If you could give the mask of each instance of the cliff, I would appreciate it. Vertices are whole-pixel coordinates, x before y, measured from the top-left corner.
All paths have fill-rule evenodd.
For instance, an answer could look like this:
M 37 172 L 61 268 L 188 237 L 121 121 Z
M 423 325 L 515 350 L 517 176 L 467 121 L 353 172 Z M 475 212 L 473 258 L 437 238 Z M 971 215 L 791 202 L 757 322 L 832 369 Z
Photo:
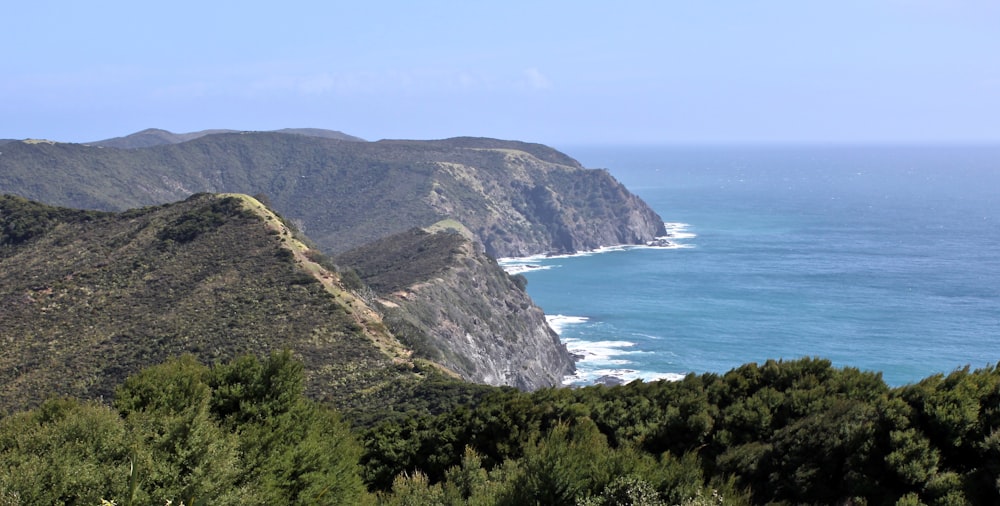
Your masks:
M 446 218 L 463 222 L 493 257 L 587 250 L 607 245 L 643 243 L 665 234 L 661 218 L 605 171 L 586 169 L 567 155 L 540 144 L 477 138 L 459 138 L 434 141 L 378 141 L 342 140 L 279 132 L 200 133 L 195 137 L 152 131 L 118 145 L 149 146 L 133 149 L 46 142 L 9 142 L 0 156 L 0 192 L 12 193 L 49 204 L 96 210 L 120 210 L 181 200 L 196 192 L 233 192 L 267 196 L 271 206 L 306 232 L 325 252 L 336 254 L 414 227 L 426 227 Z
M 559 385 L 562 377 L 574 372 L 573 358 L 548 325 L 542 312 L 518 284 L 469 235 L 468 230 L 456 223 L 449 223 L 427 230 L 415 229 L 380 240 L 338 256 L 336 261 L 355 270 L 363 282 L 374 291 L 375 306 L 381 308 L 384 322 L 393 333 L 418 354 L 442 364 L 470 381 L 492 385 L 509 385 L 528 390 Z

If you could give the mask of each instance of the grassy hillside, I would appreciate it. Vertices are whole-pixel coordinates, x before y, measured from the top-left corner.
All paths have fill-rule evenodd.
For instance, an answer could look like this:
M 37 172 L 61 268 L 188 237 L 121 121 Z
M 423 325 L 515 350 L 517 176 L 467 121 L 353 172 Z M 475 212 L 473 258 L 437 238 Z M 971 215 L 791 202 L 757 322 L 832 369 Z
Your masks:
M 200 194 L 178 203 L 117 213 L 60 209 L 9 196 L 0 197 L 0 327 L 5 353 L 0 354 L 0 411 L 31 406 L 54 394 L 90 398 L 108 397 L 125 376 L 179 354 L 192 353 L 202 362 L 213 363 L 246 354 L 261 356 L 288 348 L 306 365 L 309 395 L 345 408 L 394 394 L 419 378 L 408 352 L 385 329 L 377 315 L 341 285 L 338 275 L 309 259 L 316 257 L 277 216 L 249 197 Z

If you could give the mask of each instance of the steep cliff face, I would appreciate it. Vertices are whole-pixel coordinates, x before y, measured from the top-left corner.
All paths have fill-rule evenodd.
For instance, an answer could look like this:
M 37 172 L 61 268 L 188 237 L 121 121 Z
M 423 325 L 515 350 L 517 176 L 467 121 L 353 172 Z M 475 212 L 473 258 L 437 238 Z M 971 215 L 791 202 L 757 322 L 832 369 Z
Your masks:
M 461 160 L 465 163 L 442 162 L 434 177 L 433 189 L 426 199 L 440 215 L 454 217 L 470 228 L 485 246 L 487 253 L 495 257 L 521 256 L 542 253 L 568 253 L 621 244 L 641 244 L 666 234 L 662 220 L 646 203 L 630 192 L 606 171 L 583 168 L 574 162 L 557 163 L 543 160 L 528 152 L 512 149 L 478 149 L 476 160 Z
M 271 207 L 299 225 L 324 251 L 335 254 L 414 227 L 425 227 L 445 218 L 464 223 L 492 256 L 499 257 L 586 250 L 608 245 L 641 243 L 665 234 L 661 218 L 605 171 L 585 168 L 568 156 L 543 145 L 483 138 L 460 138 L 432 141 L 348 141 L 284 133 L 208 133 L 184 142 L 175 134 L 170 143 L 130 149 L 55 143 L 9 142 L 0 158 L 0 192 L 13 193 L 46 203 L 86 209 L 119 210 L 180 200 L 195 192 L 234 192 L 268 196 Z
M 478 243 L 455 229 L 443 228 L 433 232 L 415 229 L 381 240 L 338 256 L 336 262 L 355 269 L 363 281 L 372 289 L 383 314 L 383 320 L 398 339 L 414 350 L 460 374 L 466 380 L 493 385 L 508 385 L 528 390 L 558 385 L 563 377 L 574 372 L 573 359 L 546 321 L 543 313 L 518 284 L 489 257 Z

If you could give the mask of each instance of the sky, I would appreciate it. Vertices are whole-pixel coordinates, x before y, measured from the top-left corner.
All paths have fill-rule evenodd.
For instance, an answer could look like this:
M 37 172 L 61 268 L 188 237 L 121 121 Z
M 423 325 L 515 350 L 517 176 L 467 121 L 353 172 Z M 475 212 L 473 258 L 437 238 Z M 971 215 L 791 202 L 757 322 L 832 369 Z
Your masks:
M 1000 143 L 1000 3 L 995 0 L 871 0 L 553 1 L 234 1 L 109 2 L 32 0 L 5 4 L 0 39 L 0 138 L 86 142 L 121 136 L 152 127 L 181 133 L 217 128 L 256 130 L 311 127 L 338 130 L 370 140 L 387 138 L 432 139 L 469 135 L 521 140 L 558 146 L 592 144 L 863 143 Z

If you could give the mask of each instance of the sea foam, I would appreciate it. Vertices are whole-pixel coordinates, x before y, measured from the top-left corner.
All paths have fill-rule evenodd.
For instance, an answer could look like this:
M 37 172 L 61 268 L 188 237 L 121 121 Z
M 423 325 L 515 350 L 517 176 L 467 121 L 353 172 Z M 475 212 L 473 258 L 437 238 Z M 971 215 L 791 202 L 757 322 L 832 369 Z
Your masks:
M 623 383 L 639 379 L 646 381 L 683 379 L 684 374 L 636 370 L 628 367 L 636 364 L 627 356 L 655 352 L 636 349 L 636 343 L 631 341 L 607 339 L 593 341 L 564 335 L 569 326 L 592 324 L 588 317 L 557 314 L 546 316 L 549 326 L 558 334 L 570 353 L 577 357 L 576 373 L 563 379 L 563 384 L 580 386 L 598 383 Z M 613 245 L 567 254 L 543 254 L 520 257 L 499 258 L 497 263 L 511 275 L 562 267 L 560 263 L 550 263 L 556 260 L 627 251 L 635 249 L 677 249 L 694 248 L 693 244 L 685 242 L 698 236 L 689 230 L 690 224 L 679 222 L 663 222 L 667 234 L 644 245 Z M 660 339 L 653 336 L 641 336 L 651 339 Z
M 546 270 L 560 267 L 560 264 L 547 264 L 546 261 L 590 256 L 600 254 L 626 251 L 634 249 L 681 249 L 694 248 L 696 245 L 680 241 L 696 238 L 698 235 L 688 230 L 691 225 L 679 222 L 663 222 L 667 235 L 658 237 L 644 245 L 622 245 L 602 246 L 594 249 L 565 254 L 540 254 L 521 257 L 505 257 L 497 259 L 498 264 L 509 274 L 513 275 L 528 272 Z
M 636 342 L 621 340 L 606 340 L 590 341 L 583 339 L 568 337 L 560 337 L 569 352 L 577 358 L 575 374 L 563 377 L 562 384 L 569 386 L 582 386 L 600 383 L 610 384 L 627 383 L 637 379 L 645 381 L 667 380 L 672 381 L 683 379 L 684 374 L 643 371 L 626 367 L 635 363 L 627 358 L 629 355 L 655 353 L 650 351 L 635 349 Z M 590 319 L 586 317 L 561 315 L 547 315 L 549 326 L 561 336 L 569 326 L 589 324 Z

